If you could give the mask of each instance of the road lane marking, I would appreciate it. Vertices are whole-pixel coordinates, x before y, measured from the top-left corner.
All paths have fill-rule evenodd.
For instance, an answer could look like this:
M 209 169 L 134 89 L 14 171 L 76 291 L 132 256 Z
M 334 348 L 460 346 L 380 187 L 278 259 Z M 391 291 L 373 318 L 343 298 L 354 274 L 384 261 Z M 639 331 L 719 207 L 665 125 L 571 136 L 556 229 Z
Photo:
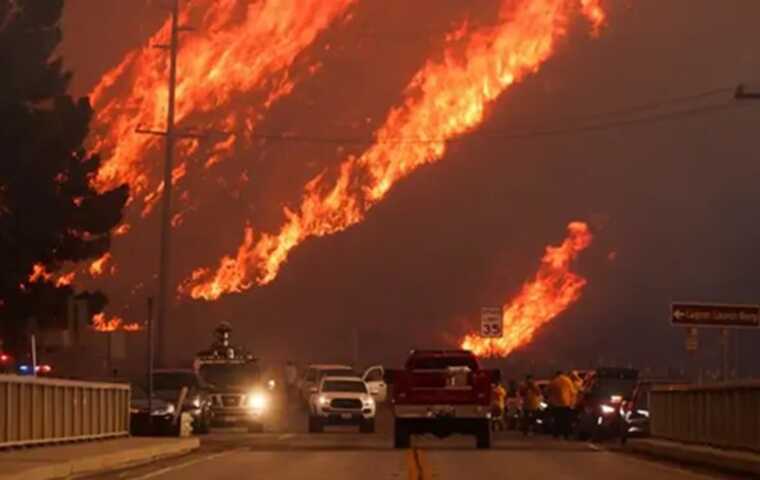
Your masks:
M 417 448 L 407 449 L 407 456 L 406 454 L 408 478 L 410 480 L 428 480 L 432 479 L 432 471 L 423 450 Z
M 595 451 L 603 451 L 606 449 L 604 449 L 600 446 L 590 442 L 587 442 L 587 446 L 591 449 Z
M 278 437 L 278 440 L 286 440 L 295 437 L 295 434 L 291 434 L 283 434 Z
M 167 467 L 136 477 L 131 478 L 130 480 L 145 480 L 169 473 L 175 471 L 183 469 L 195 464 L 216 459 L 241 451 L 239 448 L 235 450 L 232 450 L 218 453 L 206 456 L 207 457 L 198 458 L 179 464 Z

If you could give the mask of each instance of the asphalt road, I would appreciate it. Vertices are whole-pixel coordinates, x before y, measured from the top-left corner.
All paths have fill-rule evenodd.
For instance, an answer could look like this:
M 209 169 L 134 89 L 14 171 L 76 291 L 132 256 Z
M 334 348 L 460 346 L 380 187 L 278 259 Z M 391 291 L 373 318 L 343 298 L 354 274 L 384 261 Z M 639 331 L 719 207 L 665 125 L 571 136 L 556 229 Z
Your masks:
M 470 437 L 453 437 L 443 440 L 425 437 L 413 439 L 413 449 L 401 451 L 392 449 L 392 424 L 390 414 L 386 411 L 381 413 L 376 434 L 359 434 L 356 429 L 340 428 L 321 434 L 306 434 L 306 415 L 298 409 L 292 409 L 271 424 L 266 434 L 250 434 L 235 430 L 216 431 L 202 438 L 202 448 L 193 454 L 122 471 L 98 475 L 90 480 L 128 480 L 190 480 L 201 479 L 228 480 L 255 479 L 278 480 L 353 480 L 362 479 L 447 480 L 452 479 L 587 480 L 598 479 L 611 480 L 711 480 L 730 477 L 684 469 L 676 465 L 652 461 L 617 451 L 609 446 L 570 441 L 555 440 L 544 436 L 523 437 L 513 432 L 497 434 L 492 450 L 474 450 L 474 439 Z

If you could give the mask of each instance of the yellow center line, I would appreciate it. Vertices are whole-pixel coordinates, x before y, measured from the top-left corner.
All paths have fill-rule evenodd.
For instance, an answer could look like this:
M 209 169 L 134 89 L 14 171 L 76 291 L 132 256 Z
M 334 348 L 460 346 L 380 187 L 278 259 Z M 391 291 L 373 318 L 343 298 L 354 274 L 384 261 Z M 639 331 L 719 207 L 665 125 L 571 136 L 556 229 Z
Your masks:
M 428 461 L 427 457 L 422 450 L 415 448 L 407 450 L 407 456 L 406 454 L 408 478 L 410 480 L 428 480 L 432 479 L 432 470 Z

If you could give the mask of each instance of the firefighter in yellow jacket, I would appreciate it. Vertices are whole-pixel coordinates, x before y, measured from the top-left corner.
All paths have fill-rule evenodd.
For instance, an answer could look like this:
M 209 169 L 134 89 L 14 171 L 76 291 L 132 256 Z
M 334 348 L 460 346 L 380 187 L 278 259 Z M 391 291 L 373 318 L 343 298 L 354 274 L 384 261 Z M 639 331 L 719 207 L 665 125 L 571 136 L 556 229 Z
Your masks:
M 572 426 L 572 409 L 575 403 L 577 392 L 575 385 L 571 379 L 567 375 L 562 372 L 558 371 L 555 376 L 549 384 L 547 388 L 548 403 L 553 417 L 553 435 L 556 439 L 561 436 L 566 439 L 570 438 Z

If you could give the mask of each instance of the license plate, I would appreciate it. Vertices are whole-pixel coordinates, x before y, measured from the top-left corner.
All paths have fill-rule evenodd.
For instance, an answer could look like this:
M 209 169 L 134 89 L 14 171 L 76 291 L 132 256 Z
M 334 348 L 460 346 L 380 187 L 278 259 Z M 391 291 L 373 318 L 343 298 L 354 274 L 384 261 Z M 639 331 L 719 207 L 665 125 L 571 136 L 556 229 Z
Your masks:
M 348 413 L 343 413 L 342 415 L 341 413 L 341 418 L 347 420 L 351 419 L 352 418 L 352 414 Z

